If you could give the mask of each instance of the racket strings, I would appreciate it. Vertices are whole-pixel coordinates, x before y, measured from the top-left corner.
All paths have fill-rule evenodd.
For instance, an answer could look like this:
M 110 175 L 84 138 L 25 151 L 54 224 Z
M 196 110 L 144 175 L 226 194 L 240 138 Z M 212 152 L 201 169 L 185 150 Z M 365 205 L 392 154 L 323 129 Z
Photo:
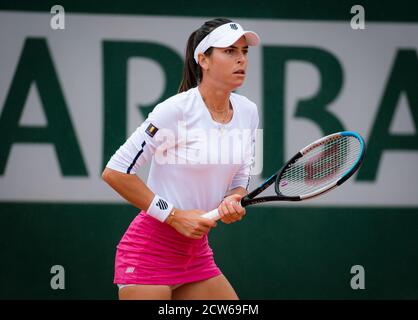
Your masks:
M 338 180 L 351 169 L 358 160 L 361 150 L 360 142 L 354 137 L 350 136 L 343 136 L 338 138 L 326 141 L 320 145 L 313 148 L 286 169 L 281 178 L 279 187 L 282 194 L 288 196 L 294 196 L 305 195 L 318 190 Z
M 324 177 L 329 177 L 335 170 L 337 165 L 339 169 L 345 171 L 351 168 L 350 167 L 346 168 L 347 165 L 353 164 L 357 161 L 358 155 L 360 152 L 360 144 L 355 144 L 351 153 L 349 152 L 337 152 L 331 159 L 327 159 L 327 161 L 318 161 L 313 164 L 313 167 L 317 169 L 317 173 L 313 175 L 313 179 L 320 179 Z M 328 147 L 327 150 L 332 149 Z M 348 157 L 352 157 L 349 160 Z M 333 163 L 329 162 L 333 160 Z M 343 147 L 346 148 L 346 146 Z

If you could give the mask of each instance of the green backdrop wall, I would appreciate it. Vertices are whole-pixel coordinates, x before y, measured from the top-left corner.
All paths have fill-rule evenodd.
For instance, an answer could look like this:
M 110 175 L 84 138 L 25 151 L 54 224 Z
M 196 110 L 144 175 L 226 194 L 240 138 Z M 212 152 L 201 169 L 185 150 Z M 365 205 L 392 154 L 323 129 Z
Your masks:
M 181 43 L 175 49 L 166 37 L 167 48 L 151 43 L 136 45 L 121 36 L 115 40 L 113 18 L 138 19 L 139 26 L 146 18 L 168 20 L 155 30 L 147 30 L 151 34 L 165 34 L 180 20 L 200 21 L 202 17 L 227 16 L 245 20 L 268 34 L 270 23 L 322 23 L 322 30 L 331 30 L 334 22 L 338 32 L 349 32 L 350 8 L 359 3 L 351 1 L 266 1 L 254 7 L 254 1 L 240 1 L 238 7 L 232 2 L 211 1 L 205 9 L 196 2 L 80 1 L 60 1 L 66 12 L 67 29 L 71 29 L 71 19 L 95 19 L 111 26 L 107 34 L 92 51 L 86 41 L 85 53 L 100 49 L 101 61 L 95 65 L 89 55 L 85 59 L 74 50 L 76 64 L 67 65 L 66 60 L 60 57 L 60 41 L 36 24 L 43 20 L 35 14 L 47 16 L 53 3 L 48 1 L 0 1 L 0 30 L 7 26 L 11 37 L 18 38 L 19 44 L 0 49 L 0 60 L 3 76 L 0 80 L 1 170 L 0 183 L 0 299 L 116 299 L 118 289 L 112 284 L 115 246 L 139 210 L 121 201 L 104 185 L 94 193 L 93 188 L 101 185 L 100 173 L 108 158 L 137 124 L 126 120 L 136 107 L 124 110 L 119 106 L 130 105 L 125 93 L 130 89 L 124 79 L 130 76 L 118 67 L 120 57 L 130 52 L 157 61 L 167 82 L 159 94 L 138 106 L 138 121 L 150 111 L 155 103 L 175 93 L 181 70 L 181 49 L 185 39 L 175 35 Z M 264 154 L 263 171 L 258 179 L 266 176 L 293 152 L 292 144 L 303 146 L 315 132 L 319 136 L 340 129 L 354 128 L 365 134 L 369 146 L 367 164 L 347 189 L 350 200 L 342 193 L 313 205 L 289 205 L 252 207 L 243 221 L 232 225 L 219 224 L 209 235 L 217 263 L 243 299 L 418 299 L 418 205 L 415 199 L 418 182 L 415 178 L 418 172 L 417 160 L 418 88 L 417 30 L 416 2 L 363 1 L 369 33 L 378 28 L 384 35 L 375 46 L 384 64 L 385 73 L 375 91 L 368 78 L 377 69 L 359 70 L 351 67 L 359 49 L 341 49 L 347 53 L 338 55 L 337 40 L 329 40 L 321 49 L 300 39 L 300 30 L 279 44 L 269 38 L 256 56 L 261 61 L 253 71 L 259 78 L 252 78 L 244 91 L 258 101 L 264 132 Z M 316 66 L 323 82 L 315 99 L 296 102 L 293 107 L 287 106 L 291 82 L 287 82 L 285 64 L 289 60 L 305 60 Z M 25 157 L 26 153 L 10 147 L 20 142 L 30 146 L 50 144 L 55 146 L 58 180 L 54 180 L 54 167 L 44 181 L 36 172 L 38 158 Z M 345 121 L 342 111 L 329 118 L 314 118 L 336 99 L 343 87 L 353 101 L 362 94 L 374 101 L 374 108 L 361 112 L 355 108 Z M 49 133 L 40 133 L 38 126 L 15 125 L 27 106 L 34 105 L 28 85 L 32 81 L 38 84 L 39 102 L 49 124 Z M 52 265 L 62 265 L 65 269 L 65 290 L 52 290 L 50 283 Z M 365 289 L 353 290 L 349 283 L 354 275 L 350 271 L 353 265 L 362 265 L 365 271 Z M 400 104 L 406 107 L 407 115 L 401 115 L 400 127 L 412 126 L 410 131 L 396 134 L 388 129 Z M 400 170 L 404 165 L 412 179 L 402 188 L 402 180 L 385 180 L 384 169 Z M 288 138 L 297 128 L 294 118 L 313 120 L 317 127 L 300 133 L 301 137 Z M 76 115 L 73 105 L 97 105 L 88 113 L 89 124 Z M 349 86 L 351 74 L 366 78 L 361 94 Z M 383 158 L 389 152 L 399 152 L 398 156 L 384 165 Z M 90 139 L 89 127 L 94 137 L 102 137 L 102 143 L 79 142 Z M 61 44 L 68 52 L 75 38 L 66 38 Z M 91 101 L 77 100 L 83 93 L 97 97 Z M 385 46 L 394 52 L 386 62 Z M 373 113 L 367 125 L 361 118 Z M 87 77 L 78 88 L 77 79 L 83 79 L 83 71 Z M 338 31 L 345 22 L 349 31 Z M 300 81 L 310 70 L 302 70 Z M 398 37 L 404 39 L 404 43 L 394 43 Z M 94 90 L 103 85 L 103 92 Z

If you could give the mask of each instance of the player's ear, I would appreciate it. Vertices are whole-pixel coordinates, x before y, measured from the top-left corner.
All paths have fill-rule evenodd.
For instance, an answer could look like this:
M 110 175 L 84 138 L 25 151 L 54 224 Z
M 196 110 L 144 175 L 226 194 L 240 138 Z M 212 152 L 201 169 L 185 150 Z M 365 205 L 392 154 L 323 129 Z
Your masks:
M 209 60 L 207 56 L 202 53 L 199 53 L 198 56 L 199 65 L 201 66 L 202 70 L 203 72 L 203 70 L 207 71 L 209 68 Z

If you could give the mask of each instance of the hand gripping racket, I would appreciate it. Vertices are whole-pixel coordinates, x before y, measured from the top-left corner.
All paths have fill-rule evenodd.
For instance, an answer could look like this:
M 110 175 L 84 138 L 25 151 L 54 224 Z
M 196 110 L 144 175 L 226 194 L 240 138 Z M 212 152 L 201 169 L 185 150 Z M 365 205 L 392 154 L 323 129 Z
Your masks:
M 344 131 L 329 135 L 315 141 L 304 148 L 296 154 L 276 173 L 266 180 L 257 188 L 242 198 L 240 203 L 242 207 L 272 201 L 297 201 L 306 200 L 320 195 L 331 190 L 345 182 L 348 179 L 358 170 L 365 156 L 365 144 L 363 139 L 358 133 L 349 131 Z M 276 196 L 255 197 L 274 183 Z M 220 216 L 217 208 L 201 216 L 211 219 L 218 220 Z

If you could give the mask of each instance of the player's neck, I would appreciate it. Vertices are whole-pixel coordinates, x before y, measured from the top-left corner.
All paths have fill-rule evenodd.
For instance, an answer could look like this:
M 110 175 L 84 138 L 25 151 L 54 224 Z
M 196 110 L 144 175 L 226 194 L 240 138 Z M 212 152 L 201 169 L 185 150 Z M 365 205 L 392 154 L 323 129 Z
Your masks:
M 223 90 L 223 89 L 208 85 L 203 82 L 197 87 L 207 107 L 216 112 L 224 112 L 229 108 L 230 104 L 229 105 L 230 91 L 228 90 Z

